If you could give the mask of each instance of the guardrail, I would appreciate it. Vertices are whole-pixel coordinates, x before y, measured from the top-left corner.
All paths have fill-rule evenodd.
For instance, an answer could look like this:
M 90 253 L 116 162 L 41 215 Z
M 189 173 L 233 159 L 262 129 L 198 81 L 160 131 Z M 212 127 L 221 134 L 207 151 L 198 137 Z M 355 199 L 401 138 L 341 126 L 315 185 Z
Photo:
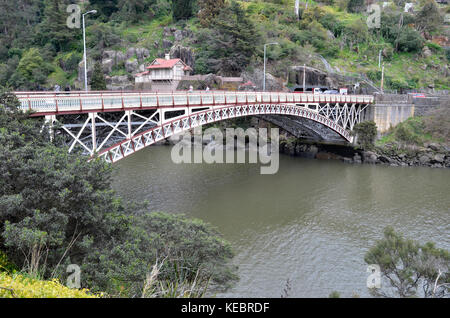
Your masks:
M 273 92 L 243 92 L 215 91 L 207 92 L 203 91 L 163 93 L 133 92 L 116 92 L 109 91 L 105 92 L 63 92 L 53 93 L 37 92 L 15 92 L 20 102 L 20 108 L 24 111 L 32 111 L 39 115 L 62 113 L 102 112 L 165 107 L 189 107 L 249 104 L 285 104 L 308 103 L 353 103 L 368 104 L 373 103 L 374 97 L 370 95 L 340 95 Z

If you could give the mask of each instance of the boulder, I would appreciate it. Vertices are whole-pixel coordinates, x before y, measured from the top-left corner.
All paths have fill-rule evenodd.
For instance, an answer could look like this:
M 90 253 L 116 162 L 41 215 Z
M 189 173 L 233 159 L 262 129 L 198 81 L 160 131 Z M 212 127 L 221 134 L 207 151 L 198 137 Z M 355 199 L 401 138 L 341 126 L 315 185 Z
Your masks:
M 163 35 L 164 37 L 168 37 L 172 35 L 172 33 L 170 29 L 171 28 L 165 27 L 164 27 L 163 31 Z
M 131 59 L 133 60 L 127 60 L 125 63 L 125 67 L 127 72 L 130 73 L 138 73 L 139 69 L 139 64 L 137 60 L 135 59 Z
M 192 68 L 194 67 L 195 63 L 195 55 L 193 49 L 189 47 L 185 47 L 179 44 L 174 46 L 170 49 L 170 56 L 173 58 L 179 58 L 185 63 Z
M 428 148 L 434 151 L 440 151 L 441 148 L 439 144 L 433 143 L 431 143 L 427 145 Z
M 126 61 L 127 60 L 127 56 L 126 54 L 119 51 L 110 50 L 106 50 L 103 52 L 102 61 L 102 65 L 105 60 L 112 60 L 112 65 L 115 66 L 116 66 L 121 63 Z M 107 62 L 107 64 L 109 63 L 111 62 Z
M 379 161 L 383 163 L 389 163 L 393 160 L 388 157 L 384 155 L 380 155 L 378 158 Z
M 264 73 L 262 69 L 256 68 L 251 72 L 242 72 L 241 76 L 244 82 L 251 81 L 255 85 L 257 90 L 263 90 L 263 85 Z M 269 73 L 266 73 L 266 90 L 271 91 L 284 91 L 284 82 L 282 79 L 278 79 Z
M 126 52 L 126 56 L 127 60 L 131 59 L 132 58 L 136 55 L 136 48 L 132 47 L 128 48 Z
M 136 48 L 135 53 L 136 51 L 136 56 L 139 62 L 149 57 L 150 55 L 150 53 L 148 49 L 144 48 Z
M 431 56 L 432 54 L 431 50 L 426 46 L 424 46 L 422 50 L 422 56 L 426 58 Z
M 183 32 L 180 30 L 176 30 L 174 33 L 175 41 L 179 42 L 183 40 Z
M 329 30 L 327 30 L 326 34 L 327 32 L 327 38 L 331 40 L 334 40 L 335 38 L 334 34 Z
M 163 38 L 162 45 L 163 49 L 168 49 L 172 47 L 173 43 L 171 41 L 164 39 Z
M 423 165 L 426 165 L 430 163 L 430 158 L 426 155 L 421 155 L 419 158 L 419 163 Z
M 103 59 L 102 62 L 102 68 L 104 73 L 108 74 L 112 72 L 112 69 L 114 65 L 114 63 L 113 59 L 109 58 L 107 59 Z
M 364 163 L 374 164 L 377 163 L 377 156 L 374 152 L 368 151 L 366 151 L 362 153 L 362 158 Z
M 445 155 L 443 154 L 437 153 L 439 154 L 435 154 L 433 158 L 433 162 L 434 161 L 438 163 L 443 163 L 445 160 Z

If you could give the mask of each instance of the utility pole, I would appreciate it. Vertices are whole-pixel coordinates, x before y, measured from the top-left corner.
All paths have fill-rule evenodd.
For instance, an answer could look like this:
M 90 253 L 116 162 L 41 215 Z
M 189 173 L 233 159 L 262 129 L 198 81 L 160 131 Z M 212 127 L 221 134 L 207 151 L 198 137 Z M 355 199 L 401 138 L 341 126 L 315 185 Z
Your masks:
M 85 15 L 92 14 L 90 13 L 94 14 L 98 12 L 96 10 L 92 10 L 87 12 L 82 15 L 83 33 L 83 37 L 84 55 L 84 75 L 85 85 L 85 89 L 86 93 L 88 91 L 87 76 L 87 61 L 86 46 L 85 27 Z
M 384 78 L 384 65 L 383 63 L 382 70 L 381 85 L 380 90 L 381 88 L 381 93 L 383 94 Z
M 264 67 L 263 84 L 263 91 L 267 90 L 266 89 L 266 47 L 269 45 L 278 45 L 278 43 L 276 42 L 271 42 L 273 43 L 268 43 L 264 44 Z
M 382 50 L 380 50 L 379 53 L 379 70 L 381 67 L 381 56 Z

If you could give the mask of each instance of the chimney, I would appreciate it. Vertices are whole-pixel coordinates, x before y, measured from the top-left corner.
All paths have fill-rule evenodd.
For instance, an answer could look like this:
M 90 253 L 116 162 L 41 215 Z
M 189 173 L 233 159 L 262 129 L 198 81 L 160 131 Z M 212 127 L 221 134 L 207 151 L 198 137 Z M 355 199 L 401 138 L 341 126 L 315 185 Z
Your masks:
M 170 54 L 165 54 L 165 58 L 166 60 L 170 60 Z

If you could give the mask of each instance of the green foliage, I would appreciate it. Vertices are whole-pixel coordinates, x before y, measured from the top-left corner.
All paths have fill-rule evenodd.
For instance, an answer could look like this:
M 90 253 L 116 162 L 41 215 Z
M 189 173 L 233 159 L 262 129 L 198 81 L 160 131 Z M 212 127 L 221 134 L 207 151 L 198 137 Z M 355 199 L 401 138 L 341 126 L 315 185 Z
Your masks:
M 348 11 L 352 13 L 362 12 L 364 9 L 364 0 L 349 0 L 347 7 Z
M 76 290 L 78 289 L 71 289 L 61 284 L 58 280 L 44 281 L 29 277 L 25 275 L 15 274 L 10 275 L 10 274 L 0 272 L 0 298 L 98 298 L 102 295 L 93 295 L 86 289 Z
M 443 48 L 439 45 L 433 42 L 428 42 L 427 41 L 426 46 L 432 50 L 432 51 L 437 52 L 443 51 Z
M 370 149 L 373 147 L 377 134 L 377 127 L 375 122 L 371 121 L 364 121 L 366 122 L 362 122 L 355 125 L 353 130 L 353 134 L 357 136 L 357 142 L 360 147 L 364 149 Z
M 419 32 L 410 27 L 405 27 L 401 30 L 400 34 L 395 42 L 398 51 L 405 52 L 420 52 L 424 45 L 424 41 L 422 37 Z
M 58 278 L 63 280 L 66 274 L 65 269 L 68 264 L 79 264 L 82 271 L 82 286 L 95 291 L 105 291 L 112 295 L 119 295 L 131 297 L 140 296 L 151 264 L 164 262 L 159 275 L 161 282 L 187 284 L 200 279 L 204 282 L 211 280 L 223 287 L 236 278 L 228 261 L 233 255 L 228 243 L 222 240 L 215 229 L 198 220 L 190 220 L 181 216 L 173 216 L 162 213 L 140 213 L 146 206 L 129 203 L 125 205 L 111 190 L 112 169 L 110 165 L 99 159 L 88 161 L 78 153 L 69 154 L 57 134 L 50 142 L 49 131 L 41 120 L 31 119 L 17 110 L 18 102 L 14 95 L 2 91 L 0 99 L 0 175 L 0 248 L 14 264 L 23 264 L 22 270 L 33 276 L 38 276 L 44 279 Z
M 336 291 L 332 291 L 334 292 L 330 293 L 329 298 L 340 298 L 340 293 Z
M 116 19 L 127 22 L 125 24 L 131 24 L 136 23 L 142 20 L 147 20 L 153 18 L 155 14 L 153 8 L 157 2 L 154 0 L 118 0 L 118 12 L 116 15 Z
M 102 65 L 98 62 L 94 65 L 93 74 L 90 82 L 91 90 L 95 91 L 106 90 L 106 81 L 103 72 Z
M 200 72 L 206 72 L 211 71 L 222 75 L 231 76 L 239 75 L 242 70 L 248 65 L 255 52 L 259 40 L 259 36 L 252 22 L 243 10 L 239 3 L 232 1 L 230 5 L 223 8 L 215 19 L 211 29 L 203 29 L 198 36 L 202 46 L 196 62 L 196 70 Z
M 19 86 L 26 86 L 31 88 L 35 88 L 39 85 L 43 85 L 46 81 L 47 77 L 52 70 L 52 66 L 45 62 L 37 48 L 31 48 L 25 52 L 20 60 L 15 73 L 12 78 L 16 79 L 19 83 L 23 83 Z
M 198 1 L 199 11 L 198 16 L 200 23 L 203 27 L 208 27 L 219 13 L 221 9 L 225 6 L 225 1 L 223 0 L 200 0 Z
M 17 271 L 17 267 L 12 263 L 9 260 L 7 256 L 4 252 L 0 251 L 0 273 L 2 272 L 13 273 Z
M 412 145 L 421 146 L 426 142 L 449 142 L 450 138 L 450 132 L 449 134 L 448 124 L 450 120 L 450 115 L 446 107 L 443 107 L 431 112 L 429 116 L 423 117 L 412 117 L 392 128 L 387 135 L 380 139 L 377 144 L 382 145 L 386 143 L 396 142 L 405 145 Z
M 224 32 L 215 24 L 220 12 L 231 6 L 232 1 L 188 0 L 109 0 L 105 1 L 91 0 L 88 7 L 82 5 L 83 9 L 97 9 L 98 13 L 86 19 L 88 55 L 95 60 L 100 59 L 103 50 L 137 46 L 150 49 L 149 61 L 163 53 L 161 45 L 164 27 L 188 28 L 194 35 L 183 38 L 182 45 L 194 48 L 196 59 L 195 71 L 201 73 L 217 72 L 238 75 L 254 61 L 252 67 L 260 64 L 262 43 L 277 41 L 282 45 L 270 49 L 268 55 L 268 71 L 279 77 L 286 77 L 286 66 L 308 64 L 313 67 L 322 67 L 315 53 L 323 55 L 333 67 L 337 67 L 341 72 L 362 73 L 374 70 L 378 63 L 377 59 L 379 49 L 383 49 L 384 60 L 393 63 L 388 68 L 394 72 L 392 89 L 418 88 L 434 84 L 436 89 L 448 89 L 444 68 L 450 54 L 433 44 L 426 44 L 435 53 L 430 59 L 420 55 L 424 42 L 421 34 L 442 35 L 443 20 L 433 0 L 425 0 L 417 13 L 411 14 L 402 12 L 404 1 L 395 1 L 396 5 L 382 9 L 381 29 L 368 29 L 363 14 L 358 13 L 361 0 L 327 0 L 318 4 L 310 3 L 307 9 L 300 8 L 300 22 L 292 10 L 293 2 L 285 0 L 261 1 L 238 1 L 249 22 L 253 25 L 248 33 L 257 35 L 253 38 L 244 35 L 243 39 L 233 31 L 234 27 L 230 17 Z M 0 85 L 7 85 L 19 90 L 30 90 L 48 88 L 55 83 L 72 83 L 75 78 L 80 57 L 83 52 L 81 30 L 69 28 L 65 25 L 68 14 L 65 10 L 70 0 L 18 0 L 14 2 L 1 2 L 0 9 L 4 14 L 0 24 Z M 17 70 L 18 63 L 30 48 L 37 48 L 44 62 L 31 79 L 24 78 Z M 241 44 L 243 48 L 250 47 L 242 54 L 236 52 Z M 242 32 L 248 27 L 243 23 L 238 26 Z M 408 63 L 408 71 L 404 71 L 404 63 Z M 117 75 L 123 70 L 116 70 Z
M 39 24 L 38 31 L 40 35 L 39 41 L 43 46 L 47 43 L 51 44 L 55 52 L 63 51 L 70 48 L 75 38 L 79 37 L 78 29 L 70 29 L 67 25 L 68 14 L 66 11 L 68 5 L 72 2 L 68 0 L 44 0 L 44 20 Z
M 450 108 L 444 101 L 440 106 L 433 110 L 428 113 L 423 119 L 424 127 L 423 125 L 424 132 L 431 135 L 433 139 L 442 141 L 450 145 Z
M 366 74 L 369 79 L 373 81 L 377 81 L 381 80 L 382 74 L 383 73 L 379 70 L 374 70 L 376 71 L 370 70 L 366 73 Z
M 367 264 L 377 264 L 380 268 L 382 277 L 386 279 L 387 283 L 392 289 L 394 293 L 388 294 L 389 290 L 371 290 L 373 294 L 384 296 L 415 297 L 448 297 L 450 290 L 449 286 L 450 280 L 450 253 L 445 250 L 437 248 L 433 243 L 427 243 L 422 245 L 415 241 L 409 239 L 405 239 L 401 234 L 395 232 L 392 227 L 387 227 L 384 231 L 384 237 L 375 244 L 366 254 L 364 259 Z
M 193 14 L 193 7 L 195 0 L 172 0 L 172 9 L 173 17 L 175 21 L 189 19 Z
M 440 13 L 438 6 L 434 0 L 426 0 L 426 1 L 421 10 L 417 13 L 415 22 L 417 30 L 420 32 L 424 31 L 427 32 L 432 32 L 437 30 L 441 26 L 443 21 L 443 17 Z

